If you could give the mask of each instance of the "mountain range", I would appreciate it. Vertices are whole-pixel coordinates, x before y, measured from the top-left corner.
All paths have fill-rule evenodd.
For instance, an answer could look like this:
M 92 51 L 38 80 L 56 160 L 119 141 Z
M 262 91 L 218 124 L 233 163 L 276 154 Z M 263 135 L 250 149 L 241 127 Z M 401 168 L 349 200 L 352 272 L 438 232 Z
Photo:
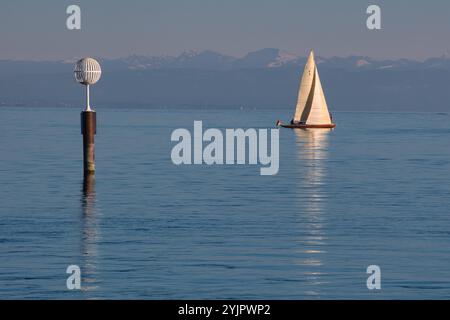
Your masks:
M 175 56 L 150 56 L 134 55 L 117 59 L 98 59 L 102 66 L 102 78 L 92 91 L 92 100 L 95 106 L 133 106 L 152 107 L 193 106 L 212 107 L 216 106 L 261 108 L 294 107 L 306 57 L 294 55 L 279 49 L 268 48 L 249 53 L 242 57 L 234 57 L 208 50 L 199 52 L 191 51 Z M 390 60 L 379 60 L 364 56 L 332 57 L 327 58 L 315 55 L 329 107 L 334 110 L 383 111 L 425 111 L 448 112 L 450 107 L 450 58 L 446 55 L 421 61 L 404 59 Z M 73 74 L 74 59 L 47 62 L 0 60 L 0 105 L 16 105 L 45 106 L 49 105 L 78 106 L 84 102 L 83 91 L 76 87 Z
M 303 67 L 306 61 L 306 57 L 296 55 L 279 49 L 271 48 L 267 48 L 251 52 L 240 58 L 222 54 L 211 50 L 199 51 L 190 51 L 184 52 L 178 56 L 154 56 L 132 55 L 124 58 L 102 61 L 113 69 L 145 70 L 166 69 L 192 69 L 215 70 L 229 70 L 263 68 L 276 68 Z M 450 56 L 444 55 L 437 58 L 431 58 L 422 62 L 414 60 L 405 59 L 391 60 L 378 60 L 364 56 L 334 57 L 328 58 L 317 56 L 316 61 L 321 68 L 354 69 L 376 70 L 379 69 L 419 69 L 450 69 Z M 70 63 L 75 62 L 72 59 Z

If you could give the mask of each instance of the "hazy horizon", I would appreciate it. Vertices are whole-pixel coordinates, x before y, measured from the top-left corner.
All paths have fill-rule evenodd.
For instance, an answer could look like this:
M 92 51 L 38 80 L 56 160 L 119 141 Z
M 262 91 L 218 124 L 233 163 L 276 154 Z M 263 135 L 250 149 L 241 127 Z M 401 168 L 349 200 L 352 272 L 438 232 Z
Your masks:
M 44 0 L 37 2 L 18 0 L 2 3 L 0 14 L 0 40 L 3 45 L 0 55 L 1 60 L 16 60 L 59 61 L 84 56 L 94 56 L 108 59 L 124 57 L 134 54 L 147 56 L 176 55 L 189 50 L 210 50 L 237 57 L 262 48 L 279 48 L 299 56 L 306 56 L 310 48 L 314 48 L 319 56 L 327 57 L 366 56 L 379 60 L 404 58 L 421 61 L 431 57 L 439 57 L 449 52 L 450 46 L 448 35 L 450 28 L 450 3 L 436 0 L 427 2 L 399 0 L 394 3 L 386 1 L 364 1 L 350 0 L 335 2 L 324 1 L 298 1 L 282 0 L 278 1 L 254 0 L 241 1 L 231 0 L 226 2 L 201 0 L 181 1 L 154 0 L 150 2 L 142 0 L 132 0 L 125 2 L 116 0 L 80 1 L 60 1 Z M 368 30 L 366 26 L 366 9 L 371 3 L 381 6 L 382 30 Z M 75 3 L 81 7 L 81 30 L 67 30 L 66 25 L 66 7 Z
M 294 55 L 298 58 L 308 58 L 309 50 L 299 54 L 282 48 L 265 47 L 247 52 L 241 55 L 236 55 L 228 54 L 215 50 L 207 48 L 205 49 L 186 49 L 174 54 L 164 54 L 140 53 L 136 52 L 121 56 L 114 57 L 110 57 L 91 55 L 87 55 L 98 59 L 111 60 L 118 60 L 133 56 L 152 57 L 178 57 L 184 54 L 191 53 L 195 53 L 212 52 L 237 59 L 242 59 L 248 54 L 268 49 L 276 49 L 286 53 Z M 446 57 L 450 59 L 450 51 L 443 52 L 440 54 L 421 58 L 395 57 L 387 57 L 383 58 L 366 55 L 362 55 L 350 53 L 346 55 L 324 55 L 319 53 L 313 48 L 317 57 L 328 59 L 335 58 L 339 58 L 362 57 L 372 59 L 376 61 L 399 60 L 405 59 L 410 61 L 423 62 L 429 59 Z M 63 62 L 67 61 L 71 63 L 86 56 L 73 56 L 57 59 L 38 59 L 26 58 L 22 59 L 14 58 L 0 58 L 1 61 L 30 62 Z

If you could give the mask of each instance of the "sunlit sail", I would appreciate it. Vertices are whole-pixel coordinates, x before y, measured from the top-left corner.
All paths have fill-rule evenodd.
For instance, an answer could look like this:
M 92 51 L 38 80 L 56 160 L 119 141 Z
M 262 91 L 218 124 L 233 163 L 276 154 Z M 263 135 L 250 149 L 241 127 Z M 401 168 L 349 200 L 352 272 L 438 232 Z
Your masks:
M 289 125 L 282 124 L 281 121 L 277 121 L 277 126 L 292 128 L 334 128 L 335 125 L 329 112 L 315 61 L 313 51 L 311 51 L 306 64 L 300 85 L 298 98 L 294 116 Z

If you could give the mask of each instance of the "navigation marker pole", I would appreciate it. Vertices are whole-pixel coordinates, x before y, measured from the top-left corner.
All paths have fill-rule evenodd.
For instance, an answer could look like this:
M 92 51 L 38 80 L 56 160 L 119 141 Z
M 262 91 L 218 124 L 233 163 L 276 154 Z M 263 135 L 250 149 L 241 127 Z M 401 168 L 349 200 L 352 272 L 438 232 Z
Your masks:
M 89 58 L 83 58 L 76 63 L 74 71 L 75 77 L 78 82 L 86 86 L 86 108 L 81 113 L 81 133 L 83 136 L 83 160 L 84 176 L 95 173 L 95 152 L 94 137 L 96 133 L 96 112 L 90 108 L 89 88 L 99 80 L 101 76 L 101 68 L 99 64 L 95 59 Z

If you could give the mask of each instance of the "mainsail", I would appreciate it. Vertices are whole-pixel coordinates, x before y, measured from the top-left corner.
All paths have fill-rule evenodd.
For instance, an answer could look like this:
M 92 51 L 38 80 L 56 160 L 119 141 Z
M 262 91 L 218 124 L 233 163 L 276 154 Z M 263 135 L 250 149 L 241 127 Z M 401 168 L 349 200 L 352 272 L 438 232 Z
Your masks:
M 293 123 L 297 123 L 309 125 L 324 125 L 333 124 L 330 116 L 317 69 L 314 58 L 314 54 L 312 50 L 307 61 L 301 81 L 298 98 L 295 114 L 293 119 Z

